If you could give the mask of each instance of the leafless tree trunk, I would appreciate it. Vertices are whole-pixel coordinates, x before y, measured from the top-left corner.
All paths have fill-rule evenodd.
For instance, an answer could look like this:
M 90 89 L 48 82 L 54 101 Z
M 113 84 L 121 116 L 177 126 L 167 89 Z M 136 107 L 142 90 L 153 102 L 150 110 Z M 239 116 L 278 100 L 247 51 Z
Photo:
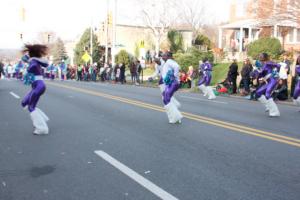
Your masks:
M 182 16 L 182 22 L 190 27 L 193 32 L 193 42 L 194 44 L 196 38 L 205 24 L 210 19 L 208 11 L 205 8 L 205 1 L 203 0 L 179 0 L 177 4 L 178 8 L 180 12 L 180 16 Z
M 177 0 L 168 0 L 160 1 L 162 0 L 145 1 L 141 1 L 137 0 L 136 2 L 140 4 L 142 16 L 146 25 L 152 32 L 155 39 L 155 50 L 157 54 L 159 53 L 160 45 L 162 39 L 167 33 L 169 29 L 176 20 L 177 16 L 177 13 L 175 9 L 176 1 Z

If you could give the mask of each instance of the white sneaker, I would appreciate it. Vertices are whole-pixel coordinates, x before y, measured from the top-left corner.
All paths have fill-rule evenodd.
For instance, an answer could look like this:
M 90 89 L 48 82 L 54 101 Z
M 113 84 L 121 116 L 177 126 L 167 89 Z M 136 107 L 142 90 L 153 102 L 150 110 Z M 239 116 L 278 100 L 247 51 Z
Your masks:
M 267 100 L 267 104 L 269 109 L 269 116 L 272 117 L 279 117 L 280 115 L 280 113 L 277 106 L 273 100 L 272 98 L 271 98 Z
M 258 101 L 262 103 L 265 107 L 265 112 L 269 112 L 269 110 L 267 100 L 265 96 L 263 94 L 259 99 L 258 97 Z
M 181 105 L 174 96 L 171 98 L 171 102 L 178 108 L 182 107 L 181 106 Z
M 203 96 L 207 96 L 207 91 L 206 86 L 202 84 L 203 85 L 199 85 L 198 87 L 203 94 Z
M 31 118 L 33 122 L 33 125 L 35 128 L 36 129 L 32 132 L 37 135 L 47 134 L 49 133 L 49 129 L 46 122 L 45 121 L 41 115 L 37 110 L 34 110 L 34 111 L 30 113 Z
M 209 98 L 208 96 L 209 101 L 210 100 L 216 99 L 216 97 L 213 90 L 211 86 L 207 86 L 206 88 L 207 88 Z

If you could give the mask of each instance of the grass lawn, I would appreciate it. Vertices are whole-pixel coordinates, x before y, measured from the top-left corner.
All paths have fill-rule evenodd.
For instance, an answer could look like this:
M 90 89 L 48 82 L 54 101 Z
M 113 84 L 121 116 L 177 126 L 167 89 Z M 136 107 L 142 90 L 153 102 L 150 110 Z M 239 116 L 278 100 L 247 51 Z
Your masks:
M 213 85 L 213 86 L 220 82 L 221 82 L 226 78 L 229 67 L 231 63 L 218 63 L 213 66 L 213 70 L 212 77 L 213 77 L 211 85 Z M 143 72 L 143 75 L 146 76 L 151 76 L 154 72 L 154 67 L 150 67 L 150 66 L 146 68 L 145 68 Z M 239 69 L 239 73 L 242 67 L 242 62 L 238 63 Z M 151 85 L 152 84 L 156 85 L 158 83 L 154 82 L 151 82 L 153 83 L 146 83 Z M 127 71 L 128 75 L 130 74 L 129 70 Z M 198 81 L 197 79 L 196 83 L 196 85 Z
M 213 66 L 212 81 L 211 85 L 215 85 L 220 82 L 222 82 L 226 77 L 229 69 L 229 65 L 230 67 L 231 63 L 220 63 L 218 64 L 217 64 Z M 242 65 L 243 65 L 241 61 L 239 64 L 238 62 L 238 67 L 239 67 L 238 71 L 240 74 L 241 68 L 242 70 Z

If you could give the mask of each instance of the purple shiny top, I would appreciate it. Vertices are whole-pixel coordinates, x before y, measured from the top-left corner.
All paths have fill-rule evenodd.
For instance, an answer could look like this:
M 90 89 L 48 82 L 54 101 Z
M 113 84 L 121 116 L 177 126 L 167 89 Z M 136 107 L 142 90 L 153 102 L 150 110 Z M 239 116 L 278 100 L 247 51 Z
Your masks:
M 280 65 L 271 61 L 267 62 L 267 63 L 263 65 L 262 71 L 260 73 L 260 77 L 263 77 L 269 74 L 273 74 L 275 72 L 279 73 L 280 69 Z
M 45 69 L 48 65 L 48 62 L 47 61 L 40 58 L 30 58 L 29 62 L 29 66 L 27 70 L 29 74 L 30 73 L 31 73 L 35 75 L 35 76 L 42 75 L 43 73 L 42 68 L 40 67 L 45 67 Z
M 298 76 L 300 76 L 300 65 L 296 65 L 295 71 Z
M 212 66 L 208 61 L 206 62 L 202 64 L 201 63 L 200 70 L 203 71 L 212 71 Z

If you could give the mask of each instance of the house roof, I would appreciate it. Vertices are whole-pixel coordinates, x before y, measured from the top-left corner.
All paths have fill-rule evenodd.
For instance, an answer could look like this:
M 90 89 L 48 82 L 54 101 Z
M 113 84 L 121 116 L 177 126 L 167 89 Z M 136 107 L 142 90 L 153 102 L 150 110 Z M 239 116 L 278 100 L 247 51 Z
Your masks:
M 270 19 L 266 19 L 268 20 L 264 20 L 259 23 L 259 26 L 263 27 L 264 26 L 272 26 L 276 25 L 278 26 L 293 27 L 298 27 L 297 21 L 296 23 L 294 20 L 290 20 L 286 19 L 282 20 Z
M 259 29 L 260 27 L 271 26 L 278 25 L 276 26 L 294 27 L 299 27 L 299 26 L 296 21 L 285 19 L 285 20 L 267 19 L 262 20 L 252 19 L 249 19 L 245 20 L 241 20 L 231 23 L 220 26 L 220 28 L 225 29 L 234 29 L 247 28 Z
M 248 19 L 246 20 L 241 20 L 231 23 L 220 26 L 220 28 L 225 29 L 240 29 L 241 27 L 246 28 L 259 28 L 259 22 L 256 20 L 252 19 Z

